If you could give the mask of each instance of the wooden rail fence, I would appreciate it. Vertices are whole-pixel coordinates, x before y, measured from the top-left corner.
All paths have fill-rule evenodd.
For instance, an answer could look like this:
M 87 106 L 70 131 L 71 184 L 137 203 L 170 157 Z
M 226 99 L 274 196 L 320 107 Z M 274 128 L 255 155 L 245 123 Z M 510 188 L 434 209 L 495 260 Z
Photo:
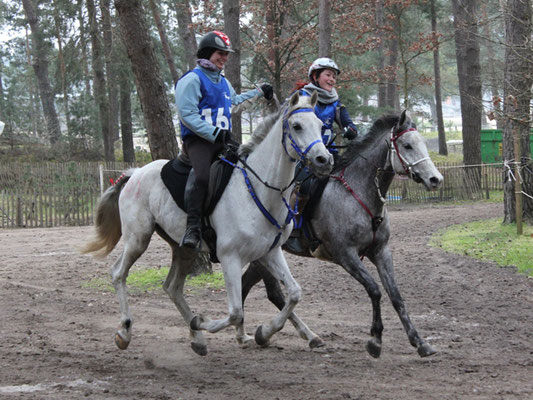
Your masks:
M 95 208 L 102 189 L 110 186 L 110 179 L 116 179 L 122 171 L 131 166 L 123 163 L 109 163 L 105 164 L 93 162 L 41 163 L 8 163 L 0 164 L 0 228 L 27 227 L 48 227 L 92 224 Z M 444 176 L 444 186 L 437 192 L 427 192 L 422 185 L 417 184 L 409 179 L 396 178 L 387 194 L 389 203 L 416 203 L 486 199 L 491 191 L 502 190 L 503 169 L 501 164 L 485 165 L 478 167 L 469 167 L 451 164 L 436 165 Z

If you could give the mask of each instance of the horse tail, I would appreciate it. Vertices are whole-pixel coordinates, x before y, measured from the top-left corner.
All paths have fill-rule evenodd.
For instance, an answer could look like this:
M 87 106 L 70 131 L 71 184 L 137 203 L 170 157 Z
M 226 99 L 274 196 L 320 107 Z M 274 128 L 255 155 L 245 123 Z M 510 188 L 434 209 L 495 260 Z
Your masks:
M 122 235 L 120 215 L 118 202 L 122 187 L 130 178 L 135 169 L 130 169 L 122 174 L 114 183 L 113 186 L 109 187 L 100 198 L 97 206 L 95 219 L 96 237 L 93 241 L 89 242 L 82 250 L 83 253 L 95 253 L 95 257 L 100 258 L 106 257 L 115 247 Z

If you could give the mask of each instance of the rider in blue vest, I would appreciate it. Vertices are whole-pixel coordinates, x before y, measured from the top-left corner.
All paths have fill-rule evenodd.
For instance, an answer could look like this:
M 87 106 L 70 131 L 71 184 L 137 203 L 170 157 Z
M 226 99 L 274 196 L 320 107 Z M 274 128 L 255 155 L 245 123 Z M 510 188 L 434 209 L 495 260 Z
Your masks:
M 357 128 L 351 119 L 345 107 L 341 103 L 335 87 L 337 77 L 340 73 L 340 70 L 335 62 L 331 58 L 322 57 L 315 60 L 309 68 L 308 73 L 309 83 L 298 83 L 295 89 L 302 95 L 311 96 L 315 90 L 318 95 L 318 101 L 315 107 L 315 113 L 319 119 L 323 122 L 322 131 L 322 140 L 334 157 L 335 162 L 338 156 L 338 150 L 335 145 L 333 130 L 333 123 L 336 122 L 343 131 L 343 135 L 346 139 L 351 140 L 355 138 L 358 134 Z M 291 205 L 293 209 L 297 207 L 298 216 L 300 215 L 309 198 L 309 193 L 311 180 L 307 178 L 311 174 L 303 167 L 298 175 L 295 189 L 291 198 Z M 287 246 L 296 253 L 301 253 L 303 249 L 299 240 L 301 231 L 294 229 L 293 233 L 286 243 Z
M 336 159 L 339 150 L 335 147 L 333 131 L 333 123 L 336 122 L 340 128 L 344 130 L 343 134 L 346 139 L 350 140 L 356 137 L 358 133 L 356 126 L 352 121 L 345 107 L 341 103 L 335 87 L 337 77 L 340 73 L 340 70 L 335 62 L 331 58 L 322 57 L 315 60 L 308 69 L 308 77 L 310 82 L 304 85 L 301 84 L 296 87 L 301 95 L 311 96 L 315 90 L 318 95 L 318 102 L 315 108 L 315 113 L 319 119 L 323 122 L 322 133 L 322 138 L 324 143 Z
M 239 146 L 231 137 L 231 107 L 254 97 L 262 95 L 268 100 L 272 99 L 273 95 L 272 85 L 264 84 L 256 89 L 237 95 L 231 84 L 221 73 L 230 53 L 233 52 L 230 41 L 227 35 L 219 31 L 212 31 L 203 36 L 199 44 L 197 54 L 198 59 L 196 67 L 184 75 L 178 82 L 175 89 L 175 96 L 180 124 L 181 135 L 183 143 L 183 152 L 189 159 L 195 172 L 194 181 L 187 192 L 185 202 L 187 214 L 187 228 L 180 245 L 198 249 L 201 243 L 201 233 L 203 204 L 208 189 L 210 166 L 219 153 L 227 146 Z

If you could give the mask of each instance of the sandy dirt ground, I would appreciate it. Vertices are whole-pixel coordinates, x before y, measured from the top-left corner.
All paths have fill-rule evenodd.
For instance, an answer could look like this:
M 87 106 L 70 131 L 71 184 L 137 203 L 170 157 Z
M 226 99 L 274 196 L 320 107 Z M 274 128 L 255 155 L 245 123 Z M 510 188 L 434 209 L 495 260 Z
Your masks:
M 77 251 L 91 237 L 92 227 L 12 230 L 0 230 L 0 399 L 323 399 L 397 400 L 418 399 L 533 399 L 533 279 L 516 274 L 513 267 L 501 268 L 491 263 L 476 261 L 464 255 L 452 255 L 428 246 L 429 237 L 434 231 L 452 224 L 498 216 L 502 214 L 501 205 L 478 204 L 465 206 L 413 207 L 390 209 L 393 231 L 391 245 L 395 259 L 396 278 L 412 319 L 419 331 L 439 352 L 430 358 L 420 358 L 410 344 L 386 294 L 382 300 L 385 329 L 382 357 L 372 359 L 364 349 L 371 323 L 371 306 L 364 289 L 337 265 L 287 255 L 294 275 L 303 288 L 303 298 L 296 311 L 328 345 L 312 351 L 289 324 L 273 338 L 270 347 L 262 348 L 254 344 L 244 348 L 236 343 L 231 329 L 207 335 L 208 356 L 198 356 L 190 349 L 187 327 L 163 290 L 132 294 L 130 304 L 134 318 L 133 341 L 125 352 L 117 349 L 112 339 L 119 322 L 118 303 L 113 293 L 89 288 L 84 284 L 95 277 L 107 277 L 108 266 L 117 258 L 120 245 L 105 261 L 98 261 Z M 218 318 L 226 314 L 226 299 L 224 290 L 193 289 L 188 291 L 187 298 L 195 312 Z M 252 334 L 258 325 L 269 320 L 277 311 L 266 299 L 264 287 L 256 286 L 246 302 L 247 331 Z M 149 248 L 133 269 L 169 265 L 167 245 L 155 236 Z

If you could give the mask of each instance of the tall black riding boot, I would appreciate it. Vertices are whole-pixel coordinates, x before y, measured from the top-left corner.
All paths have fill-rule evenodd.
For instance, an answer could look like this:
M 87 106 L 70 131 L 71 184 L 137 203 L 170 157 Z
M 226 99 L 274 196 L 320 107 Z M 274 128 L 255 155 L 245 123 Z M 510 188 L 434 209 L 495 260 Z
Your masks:
M 180 245 L 191 248 L 200 248 L 202 239 L 201 235 L 203 207 L 206 189 L 194 183 L 189 191 L 188 189 L 185 194 L 186 197 L 185 202 L 187 214 L 187 227 Z
M 286 242 L 285 245 L 291 252 L 298 254 L 305 253 L 301 241 L 301 236 L 303 227 L 302 214 L 303 210 L 309 199 L 309 195 L 300 192 L 300 186 L 301 185 L 297 184 L 291 195 L 290 199 L 290 203 L 291 209 L 296 210 L 295 219 L 298 221 L 299 229 L 294 228 Z

